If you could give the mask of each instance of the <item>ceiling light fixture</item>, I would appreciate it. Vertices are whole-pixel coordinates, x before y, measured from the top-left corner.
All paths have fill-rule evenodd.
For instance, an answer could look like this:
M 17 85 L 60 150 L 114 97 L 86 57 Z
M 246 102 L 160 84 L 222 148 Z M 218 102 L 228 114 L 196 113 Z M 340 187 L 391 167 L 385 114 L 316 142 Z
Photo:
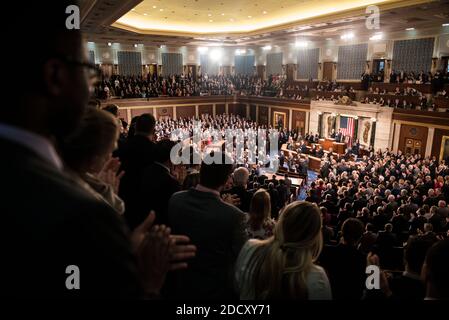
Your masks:
M 253 17 L 249 15 L 248 18 L 252 19 L 251 18 Z
M 342 40 L 346 40 L 354 38 L 354 34 L 353 32 L 350 32 L 343 34 L 341 37 Z
M 110 42 L 108 42 L 108 46 L 111 46 L 113 44 Z
M 206 53 L 208 51 L 208 47 L 199 47 L 197 48 L 198 52 L 202 53 Z
M 296 41 L 295 43 L 295 47 L 304 48 L 308 47 L 308 42 L 306 41 Z
M 268 51 L 272 49 L 272 46 L 271 45 L 267 45 L 261 48 L 265 51 Z
M 159 11 L 161 12 L 165 10 L 161 8 Z
M 209 22 L 213 22 L 212 18 L 211 20 L 210 18 Z
M 267 14 L 267 11 L 264 11 L 261 13 L 266 14 Z
M 153 5 L 153 9 L 156 9 L 158 7 L 155 5 Z
M 404 29 L 407 31 L 412 31 L 416 29 L 412 27 Z
M 210 58 L 214 61 L 219 61 L 221 59 L 222 55 L 222 51 L 219 49 L 215 49 L 211 51 L 209 57 L 210 55 Z
M 449 23 L 443 23 L 442 26 L 444 27 L 449 26 Z
M 147 13 L 142 14 L 145 16 L 147 16 Z
M 138 45 L 136 44 L 134 44 L 134 46 L 136 49 Z

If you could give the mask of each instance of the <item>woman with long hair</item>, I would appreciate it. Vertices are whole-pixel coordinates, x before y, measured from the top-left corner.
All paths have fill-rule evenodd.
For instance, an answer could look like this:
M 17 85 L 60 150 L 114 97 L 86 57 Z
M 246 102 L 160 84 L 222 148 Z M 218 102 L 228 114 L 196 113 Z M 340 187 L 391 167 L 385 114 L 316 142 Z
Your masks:
M 241 299 L 275 299 L 326 300 L 331 299 L 331 289 L 324 269 L 314 264 L 322 249 L 322 235 L 321 230 L 322 222 L 319 208 L 313 203 L 298 201 L 290 204 L 283 211 L 275 228 L 273 236 L 265 240 L 250 240 L 245 244 L 240 253 L 236 265 L 236 277 Z
M 269 193 L 263 189 L 258 189 L 254 194 L 251 200 L 247 224 L 246 228 L 249 239 L 258 239 L 262 240 L 267 238 L 273 235 L 273 231 L 275 226 L 275 222 L 271 217 L 271 201 Z

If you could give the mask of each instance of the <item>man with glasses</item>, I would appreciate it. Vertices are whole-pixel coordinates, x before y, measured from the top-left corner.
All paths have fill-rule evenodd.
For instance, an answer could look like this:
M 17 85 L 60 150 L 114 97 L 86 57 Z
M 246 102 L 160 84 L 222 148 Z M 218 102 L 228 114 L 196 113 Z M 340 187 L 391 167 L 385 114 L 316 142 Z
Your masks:
M 137 297 L 157 295 L 169 269 L 186 267 L 185 263 L 173 265 L 172 260 L 193 256 L 194 246 L 178 246 L 180 242 L 189 241 L 186 237 L 170 236 L 170 230 L 163 227 L 152 228 L 154 213 L 130 237 L 122 221 L 112 209 L 89 195 L 66 170 L 57 150 L 57 143 L 66 137 L 78 126 L 86 108 L 91 90 L 89 83 L 98 72 L 94 65 L 86 62 L 80 30 L 69 30 L 65 28 L 66 9 L 73 1 L 62 0 L 45 7 L 43 3 L 28 3 L 26 9 L 16 8 L 21 14 L 21 18 L 11 24 L 6 43 L 16 43 L 18 38 L 22 40 L 15 47 L 13 61 L 6 63 L 6 74 L 12 75 L 12 86 L 6 99 L 10 99 L 0 113 L 0 146 L 2 153 L 0 164 L 2 168 L 0 212 L 2 216 L 2 226 L 0 246 L 2 261 L 0 269 L 0 295 L 20 297 L 115 297 Z M 19 92 L 15 83 L 22 81 L 24 74 L 31 85 L 25 92 Z M 31 59 L 31 63 L 23 63 Z

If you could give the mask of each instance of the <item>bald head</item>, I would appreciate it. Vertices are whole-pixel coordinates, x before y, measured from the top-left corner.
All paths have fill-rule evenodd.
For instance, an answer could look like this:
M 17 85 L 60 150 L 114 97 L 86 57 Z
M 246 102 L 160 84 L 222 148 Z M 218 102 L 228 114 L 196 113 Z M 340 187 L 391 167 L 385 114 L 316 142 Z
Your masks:
M 240 168 L 235 169 L 233 174 L 234 184 L 235 186 L 246 187 L 249 177 L 249 173 L 247 169 L 243 167 L 238 167 Z

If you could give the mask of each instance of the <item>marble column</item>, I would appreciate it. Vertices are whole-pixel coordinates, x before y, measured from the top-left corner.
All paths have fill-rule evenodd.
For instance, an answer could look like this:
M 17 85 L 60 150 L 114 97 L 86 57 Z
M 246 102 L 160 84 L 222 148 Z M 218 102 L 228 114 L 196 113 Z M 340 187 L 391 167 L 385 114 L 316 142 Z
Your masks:
M 433 141 L 435 130 L 435 128 L 433 127 L 429 127 L 428 130 L 427 140 L 425 153 L 425 157 L 429 156 L 430 158 L 431 154 Z

